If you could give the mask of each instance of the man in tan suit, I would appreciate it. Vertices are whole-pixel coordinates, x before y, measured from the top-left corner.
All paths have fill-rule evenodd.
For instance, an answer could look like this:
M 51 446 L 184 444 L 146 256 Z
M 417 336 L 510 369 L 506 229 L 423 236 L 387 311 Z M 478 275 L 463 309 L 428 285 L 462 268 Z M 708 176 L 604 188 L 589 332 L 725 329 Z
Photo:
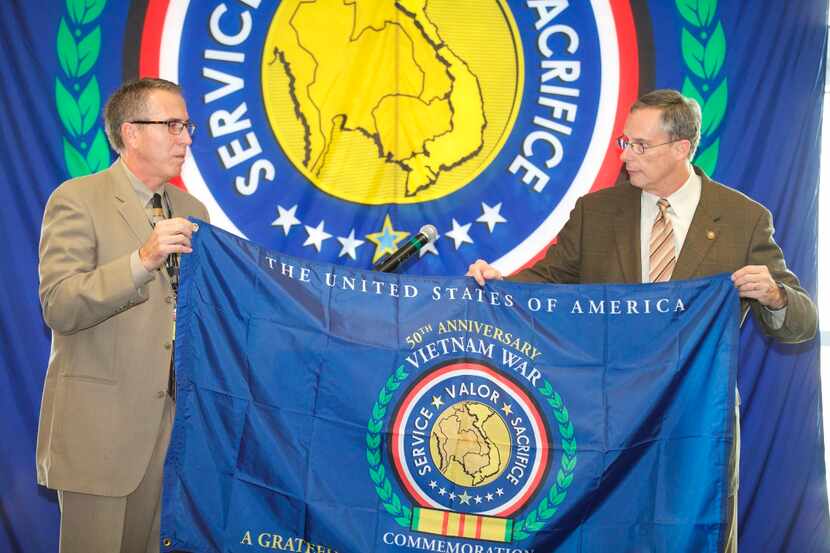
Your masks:
M 642 97 L 632 106 L 619 143 L 629 182 L 580 197 L 555 243 L 540 262 L 511 276 L 510 280 L 529 282 L 586 283 L 638 283 L 695 278 L 729 271 L 741 298 L 742 320 L 751 309 L 764 332 L 783 342 L 799 342 L 811 339 L 817 330 L 816 306 L 787 267 L 781 250 L 775 242 L 770 211 L 739 192 L 715 182 L 691 164 L 700 136 L 701 116 L 699 104 L 672 90 L 657 90 Z M 737 551 L 737 473 L 739 446 L 736 439 L 731 460 L 733 480 L 729 495 L 731 516 L 724 540 L 724 551 Z M 500 272 L 481 259 L 469 267 L 468 273 L 482 286 L 487 279 L 502 279 Z
M 162 467 L 170 434 L 174 404 L 169 391 L 175 303 L 171 254 L 189 254 L 194 226 L 185 217 L 208 218 L 205 206 L 168 182 L 180 173 L 193 130 L 179 86 L 164 80 L 144 79 L 125 84 L 112 95 L 104 109 L 108 138 L 120 157 L 108 170 L 62 183 L 52 194 L 45 208 L 40 246 L 40 297 L 45 321 L 52 330 L 52 346 L 42 399 L 36 455 L 38 483 L 57 490 L 61 511 L 60 552 L 102 553 L 158 551 Z M 154 220 L 151 204 L 160 202 L 167 218 L 162 221 L 157 208 Z

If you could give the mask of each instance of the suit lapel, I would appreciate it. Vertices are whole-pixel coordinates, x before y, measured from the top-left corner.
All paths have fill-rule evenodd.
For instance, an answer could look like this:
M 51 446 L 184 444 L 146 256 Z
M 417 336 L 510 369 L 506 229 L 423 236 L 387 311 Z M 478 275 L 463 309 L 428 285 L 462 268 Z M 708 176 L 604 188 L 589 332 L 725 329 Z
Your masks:
M 617 211 L 614 223 L 616 247 L 624 282 L 631 283 L 641 283 L 640 220 L 641 207 L 640 202 L 640 190 L 628 185 L 630 193 L 626 194 Z
M 139 245 L 143 244 L 149 237 L 152 230 L 149 223 L 145 209 L 141 206 L 129 180 L 119 160 L 110 167 L 110 174 L 113 185 L 113 194 L 117 209 L 127 225 L 137 240 Z
M 696 271 L 710 252 L 715 243 L 720 237 L 722 228 L 719 222 L 721 218 L 721 211 L 717 201 L 715 188 L 711 181 L 705 174 L 699 173 L 701 178 L 701 196 L 676 265 L 670 280 L 682 280 L 699 276 Z

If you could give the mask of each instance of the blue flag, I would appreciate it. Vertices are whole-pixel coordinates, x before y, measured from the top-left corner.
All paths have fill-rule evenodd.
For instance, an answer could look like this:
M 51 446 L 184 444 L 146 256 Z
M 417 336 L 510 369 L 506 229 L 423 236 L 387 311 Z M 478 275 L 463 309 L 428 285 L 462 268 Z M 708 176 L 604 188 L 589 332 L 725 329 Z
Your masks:
M 496 281 L 479 288 L 472 279 L 381 274 L 299 259 L 268 250 L 202 223 L 191 254 L 183 257 L 176 344 L 177 396 L 175 423 L 166 463 L 161 534 L 163 551 L 220 552 L 290 551 L 343 553 L 433 551 L 465 553 L 655 551 L 717 552 L 723 543 L 734 419 L 739 301 L 728 275 L 654 285 L 533 285 Z

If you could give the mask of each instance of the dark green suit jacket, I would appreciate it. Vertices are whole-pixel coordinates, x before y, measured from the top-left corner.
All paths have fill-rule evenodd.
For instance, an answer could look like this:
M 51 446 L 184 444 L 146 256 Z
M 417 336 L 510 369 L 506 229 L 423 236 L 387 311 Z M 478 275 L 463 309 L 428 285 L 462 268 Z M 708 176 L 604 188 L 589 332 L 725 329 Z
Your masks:
M 783 342 L 799 342 L 813 338 L 817 328 L 817 317 L 815 305 L 800 285 L 796 276 L 788 270 L 781 250 L 774 240 L 771 214 L 766 208 L 739 192 L 711 180 L 698 168 L 694 168 L 702 180 L 701 196 L 671 280 L 681 280 L 734 271 L 746 265 L 766 265 L 776 281 L 782 283 L 787 295 L 788 305 L 783 326 L 773 330 L 759 314 L 764 307 L 754 300 L 742 299 L 742 321 L 751 308 L 765 333 Z M 625 182 L 617 186 L 586 195 L 578 200 L 556 243 L 549 248 L 544 258 L 531 267 L 511 276 L 510 280 L 525 282 L 584 283 L 641 283 L 640 226 L 641 190 Z

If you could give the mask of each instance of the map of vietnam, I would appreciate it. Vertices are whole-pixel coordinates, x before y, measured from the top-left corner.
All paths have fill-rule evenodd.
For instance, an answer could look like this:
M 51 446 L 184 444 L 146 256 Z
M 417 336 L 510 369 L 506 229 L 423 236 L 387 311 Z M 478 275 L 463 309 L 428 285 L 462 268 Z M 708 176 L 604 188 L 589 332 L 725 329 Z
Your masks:
M 441 38 L 438 29 L 427 17 L 425 1 L 321 0 L 300 3 L 290 17 L 292 33 L 281 34 L 274 47 L 275 59 L 281 63 L 290 79 L 291 96 L 297 117 L 305 130 L 305 167 L 317 177 L 326 170 L 329 156 L 346 134 L 358 134 L 375 145 L 379 161 L 396 164 L 406 171 L 406 196 L 413 196 L 434 184 L 442 171 L 447 171 L 478 155 L 483 145 L 483 132 L 487 124 L 478 78 Z

